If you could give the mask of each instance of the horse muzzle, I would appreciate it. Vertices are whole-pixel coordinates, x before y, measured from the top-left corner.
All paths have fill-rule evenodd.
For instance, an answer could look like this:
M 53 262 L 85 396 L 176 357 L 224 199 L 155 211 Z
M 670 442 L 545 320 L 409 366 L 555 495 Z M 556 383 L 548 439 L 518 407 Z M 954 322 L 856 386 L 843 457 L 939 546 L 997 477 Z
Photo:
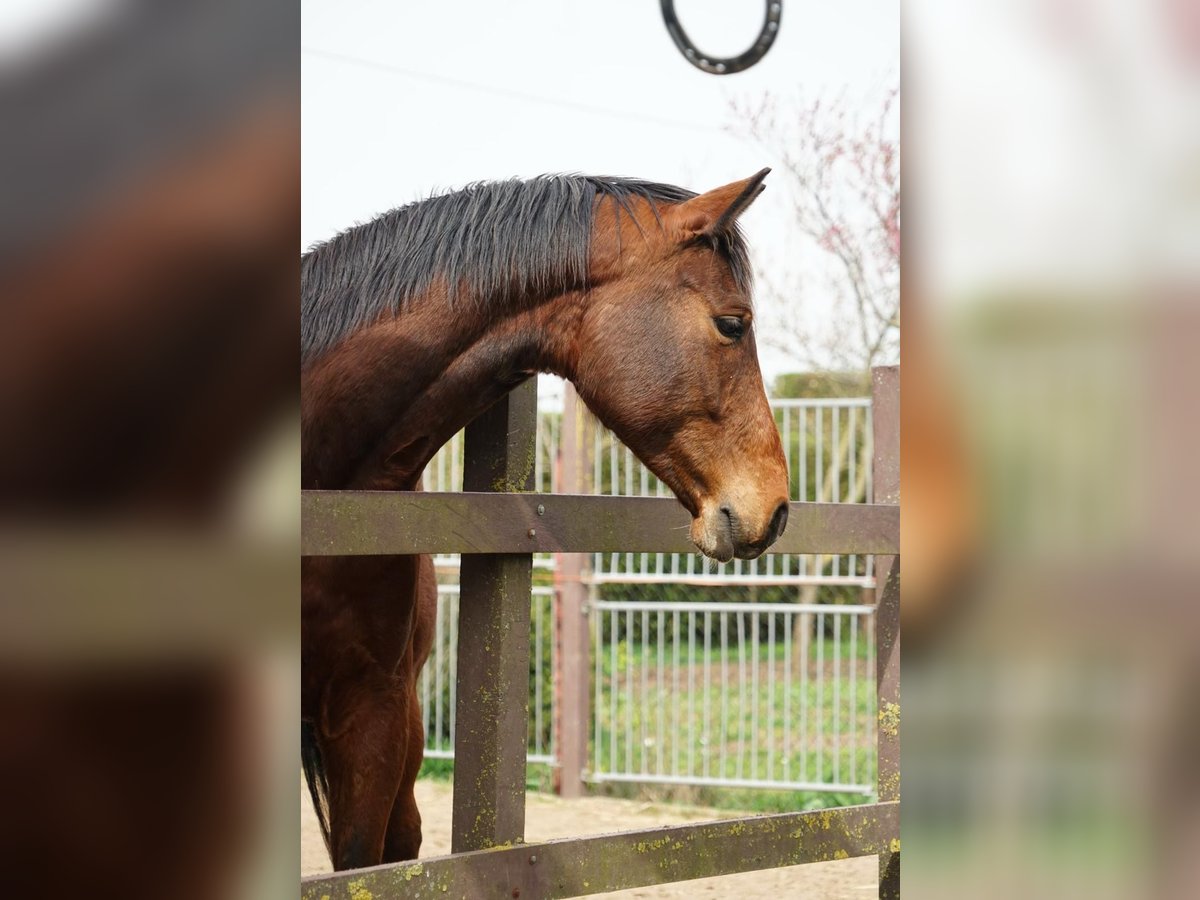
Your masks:
M 775 505 L 764 527 L 753 528 L 746 517 L 738 512 L 737 507 L 729 502 L 702 508 L 701 514 L 693 519 L 691 535 L 693 541 L 703 554 L 723 563 L 735 558 L 744 559 L 754 559 L 766 551 L 784 532 L 788 517 L 788 504 L 785 499 Z

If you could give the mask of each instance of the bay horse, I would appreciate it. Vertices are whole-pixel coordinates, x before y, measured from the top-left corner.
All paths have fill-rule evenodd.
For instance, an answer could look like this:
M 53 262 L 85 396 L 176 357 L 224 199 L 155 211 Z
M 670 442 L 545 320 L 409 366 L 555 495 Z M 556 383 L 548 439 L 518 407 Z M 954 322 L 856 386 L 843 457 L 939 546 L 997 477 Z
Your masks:
M 691 538 L 702 553 L 721 561 L 759 556 L 783 532 L 787 517 L 788 481 L 783 450 L 764 390 L 754 340 L 750 261 L 737 220 L 763 189 L 764 171 L 700 195 L 678 187 L 633 179 L 562 175 L 478 184 L 397 209 L 312 248 L 302 259 L 302 482 L 306 489 L 416 490 L 424 466 L 450 437 L 507 392 L 539 371 L 572 380 L 585 404 L 672 490 L 692 516 Z M 416 682 L 432 642 L 437 592 L 431 560 L 427 556 L 309 557 L 302 561 L 302 763 L 332 861 L 338 870 L 417 858 L 422 824 L 412 792 L 425 745 Z

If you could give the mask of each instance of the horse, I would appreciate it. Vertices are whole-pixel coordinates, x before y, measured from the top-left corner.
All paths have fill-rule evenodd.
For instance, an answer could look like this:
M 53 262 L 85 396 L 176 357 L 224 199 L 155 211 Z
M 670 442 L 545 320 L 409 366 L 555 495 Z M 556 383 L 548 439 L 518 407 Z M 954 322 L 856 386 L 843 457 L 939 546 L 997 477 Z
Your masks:
M 394 210 L 315 246 L 302 257 L 302 482 L 306 489 L 415 491 L 425 465 L 448 439 L 512 388 L 542 371 L 570 380 L 587 406 L 670 488 L 692 517 L 690 537 L 702 553 L 720 561 L 755 558 L 770 546 L 787 526 L 788 481 L 784 453 L 764 389 L 755 346 L 749 255 L 738 219 L 763 190 L 767 170 L 704 193 L 638 179 L 567 175 L 479 183 Z M 412 793 L 425 746 L 416 683 L 432 641 L 436 590 L 431 560 L 426 556 L 308 557 L 302 560 L 302 763 L 332 863 L 337 871 L 418 857 L 422 821 Z

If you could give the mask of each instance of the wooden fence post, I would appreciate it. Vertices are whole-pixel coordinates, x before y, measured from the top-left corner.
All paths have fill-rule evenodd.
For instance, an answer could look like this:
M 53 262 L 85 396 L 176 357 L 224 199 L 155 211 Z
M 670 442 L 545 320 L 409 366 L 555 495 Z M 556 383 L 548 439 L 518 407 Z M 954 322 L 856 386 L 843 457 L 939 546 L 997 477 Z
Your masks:
M 898 801 L 900 797 L 900 587 L 899 556 L 877 556 L 874 561 L 877 582 L 876 647 L 878 721 L 877 738 L 877 789 L 879 801 Z M 872 370 L 874 459 L 873 464 L 874 502 L 878 504 L 899 504 L 900 495 L 900 367 L 879 367 Z M 897 842 L 879 854 L 879 898 L 900 898 L 900 852 Z
M 457 853 L 523 841 L 528 717 L 530 604 L 532 556 L 528 554 L 464 554 L 461 565 L 452 841 L 452 852 Z M 532 489 L 536 422 L 536 379 L 529 379 L 467 426 L 465 438 L 464 491 L 526 491 Z
M 587 609 L 588 591 L 583 579 L 588 557 L 584 554 L 559 554 L 556 570 L 556 600 L 559 644 L 553 688 L 558 692 L 556 732 L 556 755 L 559 766 L 556 771 L 555 788 L 558 794 L 567 798 L 577 798 L 583 794 L 583 774 L 588 764 L 590 644 Z M 564 393 L 560 451 L 562 468 L 560 478 L 561 490 L 566 493 L 583 493 L 584 475 L 583 416 L 578 415 L 579 400 L 569 382 Z

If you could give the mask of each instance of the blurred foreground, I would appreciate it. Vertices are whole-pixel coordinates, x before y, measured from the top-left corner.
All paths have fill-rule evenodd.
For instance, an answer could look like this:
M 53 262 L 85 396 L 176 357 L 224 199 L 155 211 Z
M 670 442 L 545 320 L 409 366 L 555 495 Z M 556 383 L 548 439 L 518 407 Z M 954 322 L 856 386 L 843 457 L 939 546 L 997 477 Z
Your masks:
M 0 765 L 5 773 L 0 841 L 7 896 L 210 897 L 277 895 L 294 889 L 294 813 L 270 833 L 271 812 L 293 796 L 296 660 L 296 406 L 299 178 L 297 69 L 298 11 L 293 3 L 220 2 L 24 4 L 6 7 L 0 70 L 0 431 Z
M 1196 524 L 1200 287 L 1200 23 L 1194 3 L 1068 3 L 960 5 L 926 0 L 906 6 L 904 103 L 909 224 L 903 357 L 903 534 L 907 650 L 903 670 L 904 882 L 910 896 L 924 898 L 1200 897 L 1200 731 L 1197 579 L 1200 574 L 1200 530 Z

